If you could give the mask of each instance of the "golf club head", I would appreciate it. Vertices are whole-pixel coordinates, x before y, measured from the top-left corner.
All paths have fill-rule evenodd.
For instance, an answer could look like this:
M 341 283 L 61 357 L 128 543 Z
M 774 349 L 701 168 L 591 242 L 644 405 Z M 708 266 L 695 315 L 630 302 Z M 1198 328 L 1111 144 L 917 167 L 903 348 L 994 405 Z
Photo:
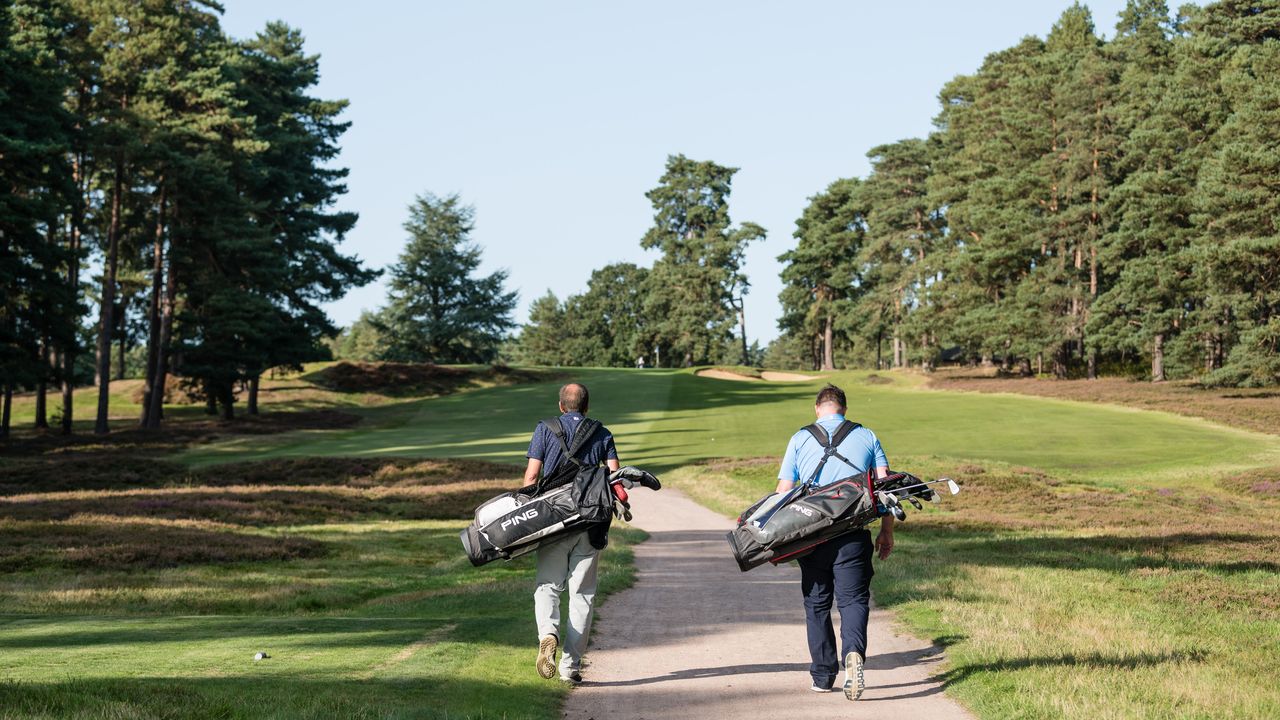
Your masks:
M 900 506 L 895 504 L 889 507 L 889 509 L 893 516 L 899 521 L 905 521 L 906 517 L 906 513 Z
M 918 510 L 922 510 L 923 506 L 920 501 L 913 497 L 907 497 L 908 501 Z
M 953 480 L 948 478 L 946 479 L 949 491 L 953 495 L 957 495 L 960 491 L 960 486 Z

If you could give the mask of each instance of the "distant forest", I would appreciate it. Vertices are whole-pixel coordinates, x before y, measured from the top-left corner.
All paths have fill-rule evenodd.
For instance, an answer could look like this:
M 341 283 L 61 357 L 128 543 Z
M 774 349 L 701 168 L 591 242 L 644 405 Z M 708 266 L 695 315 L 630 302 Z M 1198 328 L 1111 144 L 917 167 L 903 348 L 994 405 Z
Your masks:
M 796 248 L 784 254 L 781 336 L 762 354 L 732 335 L 747 283 L 740 262 L 743 241 L 764 235 L 762 229 L 731 237 L 727 206 L 732 169 L 674 158 L 653 198 L 656 224 L 644 242 L 665 252 L 653 269 L 614 264 L 595 273 L 585 294 L 538 300 L 513 355 L 528 361 L 561 364 L 628 364 L 643 354 L 663 365 L 739 362 L 784 367 L 932 367 L 943 362 L 997 363 L 1009 371 L 1071 377 L 1119 374 L 1156 379 L 1199 377 L 1213 384 L 1264 385 L 1280 383 L 1280 2 L 1219 2 L 1176 12 L 1158 0 L 1129 0 L 1110 41 L 1102 41 L 1087 7 L 1072 4 L 1044 38 L 1032 37 L 989 56 L 975 74 L 957 77 L 943 88 L 932 135 L 871 148 L 869 177 L 838 179 L 814 196 L 795 225 Z M 677 171 L 680 203 L 670 203 L 673 171 Z

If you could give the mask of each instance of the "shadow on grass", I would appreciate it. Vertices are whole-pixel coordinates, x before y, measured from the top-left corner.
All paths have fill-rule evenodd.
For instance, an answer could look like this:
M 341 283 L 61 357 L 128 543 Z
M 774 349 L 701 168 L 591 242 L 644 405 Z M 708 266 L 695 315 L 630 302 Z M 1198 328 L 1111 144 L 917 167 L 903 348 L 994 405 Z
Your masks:
M 1213 573 L 1230 574 L 1253 571 L 1280 572 L 1280 535 L 1244 532 L 1177 532 L 1166 534 L 1100 534 L 1076 538 L 1038 535 L 996 536 L 984 533 L 929 527 L 913 529 L 924 543 L 940 543 L 949 554 L 961 556 L 965 564 L 1007 567 L 1034 567 L 1099 570 L 1126 573 L 1135 569 L 1201 570 Z
M 186 649 L 215 640 L 220 644 L 242 640 L 248 648 L 261 639 L 287 637 L 287 652 L 310 648 L 332 648 L 405 647 L 436 628 L 458 625 L 449 618 L 253 617 L 214 617 L 143 618 L 121 618 L 105 621 L 101 618 L 31 617 L 9 617 L 0 627 L 9 626 L 0 638 L 0 648 L 16 649 L 97 648 L 140 646 L 154 648 L 164 645 L 180 646 Z M 284 650 L 276 650 L 275 655 L 288 655 Z M 511 650 L 526 649 L 512 644 Z
M 1039 668 L 1078 668 L 1123 671 L 1155 666 L 1171 663 L 1204 662 L 1209 654 L 1201 651 L 1181 650 L 1159 652 L 1148 652 L 1128 654 L 1112 654 L 1099 652 L 1079 654 L 1068 653 L 1061 655 L 1013 658 L 987 663 L 968 665 L 945 672 L 935 678 L 941 680 L 944 689 L 980 673 L 1000 673 Z
M 453 676 L 356 679 L 331 679 L 250 677 L 232 678 L 120 678 L 47 682 L 0 682 L 0 719 L 17 718 L 103 720 L 110 718 L 146 718 L 154 720 L 232 720 L 269 717 L 281 720 L 384 720 L 404 718 L 544 719 L 556 717 L 563 690 L 552 683 L 519 686 Z

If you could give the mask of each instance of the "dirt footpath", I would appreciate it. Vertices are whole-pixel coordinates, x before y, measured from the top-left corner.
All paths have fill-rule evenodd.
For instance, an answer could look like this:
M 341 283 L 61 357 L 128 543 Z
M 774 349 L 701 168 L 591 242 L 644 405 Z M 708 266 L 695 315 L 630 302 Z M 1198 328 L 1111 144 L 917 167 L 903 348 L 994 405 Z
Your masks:
M 810 692 L 804 613 L 796 566 L 765 566 L 743 574 L 737 569 L 724 538 L 732 523 L 670 488 L 657 493 L 635 493 L 635 524 L 651 534 L 651 539 L 635 548 L 638 579 L 632 588 L 612 596 L 599 610 L 583 683 L 570 694 L 563 716 L 576 720 L 659 720 L 671 718 L 734 719 L 749 717 L 806 718 L 925 718 L 947 720 L 973 717 L 943 694 L 939 684 L 930 680 L 942 658 L 939 649 L 917 639 L 894 633 L 890 613 L 874 608 L 871 616 L 865 693 L 860 701 L 848 702 L 840 691 L 823 694 Z

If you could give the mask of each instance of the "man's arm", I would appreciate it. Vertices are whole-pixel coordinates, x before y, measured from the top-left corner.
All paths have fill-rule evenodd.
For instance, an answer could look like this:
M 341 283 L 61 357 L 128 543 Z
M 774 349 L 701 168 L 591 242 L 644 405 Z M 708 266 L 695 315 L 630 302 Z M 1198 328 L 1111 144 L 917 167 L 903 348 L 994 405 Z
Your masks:
M 524 476 L 524 481 L 521 489 L 534 485 L 537 481 L 543 463 L 541 459 L 529 458 L 526 470 Z
M 794 435 L 789 441 L 780 465 L 778 483 L 775 489 L 775 493 L 786 493 L 793 488 L 798 478 L 798 469 L 796 463 L 796 456 L 797 450 Z
M 605 463 L 608 469 L 611 473 L 619 470 L 621 466 L 618 456 L 614 439 L 611 433 L 605 438 Z
M 881 525 L 875 541 L 875 547 L 881 561 L 888 558 L 894 545 L 893 534 L 895 519 L 892 515 L 887 515 L 881 518 Z M 889 473 L 889 467 L 876 467 L 875 471 L 877 479 L 884 479 Z

